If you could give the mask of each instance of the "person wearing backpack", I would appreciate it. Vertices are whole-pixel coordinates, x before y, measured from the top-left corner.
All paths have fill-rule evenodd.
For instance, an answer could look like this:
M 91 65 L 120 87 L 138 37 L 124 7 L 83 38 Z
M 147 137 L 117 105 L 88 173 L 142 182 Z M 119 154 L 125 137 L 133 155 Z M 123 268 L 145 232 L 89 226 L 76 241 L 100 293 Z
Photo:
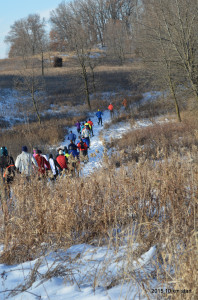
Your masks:
M 15 174 L 15 168 L 14 161 L 11 155 L 10 157 L 8 154 L 7 148 L 4 145 L 0 150 L 0 163 L 1 175 L 3 179 L 3 182 L 5 182 L 9 183 L 13 181 Z
M 77 146 L 80 152 L 81 154 L 82 152 L 83 156 L 86 156 L 87 155 L 87 151 L 88 147 L 86 143 L 84 142 L 83 141 L 81 137 L 79 144 L 78 142 Z
M 83 162 L 81 161 L 85 162 L 89 160 L 88 158 L 88 154 L 87 151 L 88 147 L 86 143 L 81 139 L 83 138 L 81 138 L 79 143 L 77 145 L 78 148 L 80 153 L 79 158 L 80 156 L 80 161 Z

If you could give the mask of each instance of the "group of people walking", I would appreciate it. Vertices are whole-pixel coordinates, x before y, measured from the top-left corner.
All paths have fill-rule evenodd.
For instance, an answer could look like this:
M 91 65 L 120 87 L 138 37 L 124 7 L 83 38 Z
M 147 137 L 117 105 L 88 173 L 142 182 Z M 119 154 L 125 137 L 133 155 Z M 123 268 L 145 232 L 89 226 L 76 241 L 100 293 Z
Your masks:
M 77 121 L 75 125 L 77 130 L 78 140 L 76 134 L 71 131 L 68 135 L 67 140 L 69 140 L 69 145 L 64 147 L 59 147 L 57 150 L 56 158 L 50 153 L 48 157 L 41 152 L 38 148 L 33 148 L 33 153 L 29 153 L 27 146 L 22 146 L 22 151 L 17 157 L 15 163 L 13 157 L 8 155 L 8 151 L 5 146 L 1 147 L 0 152 L 0 168 L 1 174 L 3 181 L 9 183 L 13 181 L 16 171 L 21 174 L 24 174 L 27 178 L 33 174 L 37 174 L 40 178 L 48 176 L 50 169 L 53 176 L 52 178 L 54 179 L 65 170 L 74 170 L 80 162 L 88 162 L 88 149 L 90 149 L 90 139 L 94 136 L 93 127 L 93 123 L 90 118 L 88 121 L 82 122 Z M 96 114 L 98 121 L 98 125 L 103 126 L 103 121 L 102 119 L 103 113 L 99 108 Z M 110 112 L 110 116 L 113 117 L 114 113 L 114 108 L 111 102 L 108 107 Z M 122 104 L 126 109 L 127 105 L 127 101 L 128 100 L 124 99 Z
M 35 174 L 39 176 L 39 178 L 45 177 L 49 175 L 49 171 L 51 171 L 51 178 L 54 179 L 65 170 L 68 172 L 75 169 L 77 164 L 88 161 L 88 150 L 90 147 L 90 140 L 91 136 L 94 136 L 93 131 L 93 123 L 90 118 L 89 120 L 81 123 L 79 121 L 75 124 L 77 131 L 78 135 L 78 139 L 76 138 L 76 134 L 71 131 L 68 136 L 69 144 L 67 147 L 61 147 L 57 148 L 56 159 L 50 152 L 49 156 L 43 154 L 42 151 L 37 148 L 33 148 L 33 152 L 29 154 L 27 146 L 22 146 L 22 151 L 17 157 L 15 163 L 12 156 L 9 156 L 7 148 L 5 146 L 1 147 L 0 152 L 0 166 L 1 174 L 3 181 L 9 183 L 13 181 L 16 172 L 24 175 L 29 178 L 31 175 Z

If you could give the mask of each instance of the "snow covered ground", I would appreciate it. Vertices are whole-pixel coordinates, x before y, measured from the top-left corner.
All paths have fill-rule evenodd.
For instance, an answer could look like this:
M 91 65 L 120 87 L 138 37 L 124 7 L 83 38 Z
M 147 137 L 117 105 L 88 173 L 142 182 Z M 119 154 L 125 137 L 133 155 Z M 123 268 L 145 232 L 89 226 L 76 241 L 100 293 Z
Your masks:
M 46 257 L 41 257 L 33 261 L 29 261 L 18 265 L 8 266 L 4 264 L 0 264 L 0 299 L 25 300 L 47 299 L 52 300 L 67 300 L 72 299 L 91 300 L 146 299 L 141 289 L 136 281 L 128 276 L 131 271 L 135 272 L 141 268 L 144 273 L 149 272 L 153 268 L 152 263 L 152 259 L 156 253 L 156 247 L 152 247 L 149 251 L 143 254 L 138 261 L 130 257 L 130 264 L 127 258 L 129 250 L 127 243 L 116 249 L 106 246 L 97 247 L 84 244 L 72 246 L 66 251 L 61 251 L 49 253 Z M 97 125 L 97 118 L 94 114 L 89 116 L 94 124 L 94 137 L 91 138 L 91 147 L 89 151 L 89 161 L 84 167 L 82 171 L 83 176 L 90 175 L 93 170 L 101 166 L 101 161 L 104 151 L 103 139 L 108 141 L 112 138 L 120 137 L 126 132 L 133 129 L 127 121 L 111 126 L 108 130 L 103 130 L 103 126 Z M 151 125 L 150 121 L 147 120 L 143 121 L 137 121 L 134 128 L 138 128 Z M 110 116 L 108 111 L 103 111 L 103 124 L 110 121 Z M 70 144 L 66 136 L 64 142 L 60 145 L 63 146 Z M 76 134 L 76 128 L 72 126 L 71 130 Z M 125 276 L 128 280 L 122 280 Z M 33 277 L 33 284 L 30 283 Z
M 20 121 L 23 115 L 22 112 L 20 112 L 16 104 L 17 104 L 18 100 L 18 94 L 15 90 L 9 89 L 0 89 L 0 118 L 9 123 L 12 124 L 17 123 L 15 122 Z
M 81 171 L 81 176 L 88 176 L 98 168 L 102 166 L 102 160 L 104 153 L 104 141 L 109 142 L 113 138 L 121 138 L 123 134 L 129 131 L 136 129 L 153 125 L 151 121 L 147 119 L 143 120 L 138 120 L 133 126 L 128 122 L 122 122 L 112 125 L 109 129 L 104 129 L 104 127 L 100 125 L 98 127 L 97 118 L 95 115 L 90 115 L 90 119 L 93 121 L 94 125 L 93 129 L 94 133 L 94 137 L 91 137 L 91 142 L 89 152 L 88 150 L 89 156 L 89 162 L 84 165 Z M 110 115 L 108 111 L 103 111 L 103 124 L 110 123 Z M 67 135 L 64 142 L 60 144 L 61 147 L 68 146 L 70 142 L 69 141 Z M 77 135 L 76 128 L 74 125 L 70 130 Z M 161 121 L 156 118 L 155 121 L 157 123 L 161 123 Z M 163 122 L 168 122 L 168 120 L 164 120 Z
M 0 287 L 0 299 L 27 300 L 45 299 L 56 300 L 72 300 L 76 299 L 87 300 L 105 300 L 124 299 L 128 300 L 135 299 L 146 299 L 143 294 L 138 284 L 133 280 L 127 282 L 123 280 L 123 273 L 129 274 L 129 272 L 135 272 L 142 268 L 148 268 L 156 252 L 156 247 L 152 247 L 149 251 L 143 254 L 140 259 L 129 264 L 126 258 L 128 249 L 127 246 L 122 246 L 116 251 L 112 248 L 106 246 L 100 247 L 96 247 L 85 244 L 70 247 L 67 251 L 52 252 L 45 256 L 30 262 L 26 262 L 22 264 L 12 266 L 0 265 L 0 272 L 1 276 Z M 28 288 L 31 282 L 31 278 L 35 278 L 33 284 Z M 22 288 L 26 286 L 25 292 Z

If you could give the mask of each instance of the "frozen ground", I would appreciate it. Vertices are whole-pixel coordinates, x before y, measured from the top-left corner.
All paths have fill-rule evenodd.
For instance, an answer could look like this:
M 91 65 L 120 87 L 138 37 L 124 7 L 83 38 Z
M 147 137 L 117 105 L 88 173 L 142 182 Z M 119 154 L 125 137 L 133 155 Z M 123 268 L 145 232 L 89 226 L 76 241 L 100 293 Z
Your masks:
M 19 94 L 16 90 L 12 89 L 4 89 L 0 88 L 0 120 L 6 121 L 10 126 L 14 125 L 14 124 L 19 122 L 21 123 L 26 121 L 27 117 L 27 111 L 20 109 L 19 104 L 22 100 L 24 104 L 30 105 L 28 98 Z M 68 113 L 71 115 L 78 115 L 79 111 L 83 111 L 84 108 L 83 105 L 79 105 L 72 107 L 56 105 L 52 104 L 49 109 L 47 109 L 41 112 L 41 115 L 55 115 L 59 116 L 60 113 Z M 101 99 L 105 99 L 111 101 L 116 95 L 120 93 L 112 91 L 108 92 L 104 92 L 99 94 L 90 95 L 90 99 L 94 99 L 94 97 L 100 97 Z M 148 101 L 152 101 L 156 99 L 162 93 L 158 92 L 151 92 L 143 94 L 143 99 L 142 97 L 141 103 Z M 125 94 L 131 95 L 131 91 L 125 91 Z M 28 116 L 31 117 L 31 115 Z
M 12 266 L 0 265 L 0 272 L 1 276 L 0 287 L 0 299 L 25 300 L 47 299 L 54 300 L 72 300 L 76 299 L 87 300 L 114 300 L 123 299 L 127 300 L 136 299 L 146 299 L 139 285 L 133 279 L 124 281 L 123 277 L 125 273 L 133 272 L 134 274 L 143 268 L 143 272 L 153 271 L 152 260 L 156 252 L 156 247 L 152 247 L 149 251 L 143 254 L 138 261 L 130 261 L 126 259 L 128 251 L 127 245 L 116 250 L 106 246 L 100 247 L 96 247 L 85 244 L 80 244 L 71 247 L 66 251 L 53 252 L 45 256 L 30 262 L 26 262 L 22 264 Z M 28 289 L 28 285 L 31 280 L 31 276 L 34 272 L 34 283 Z
M 152 247 L 149 251 L 143 254 L 138 260 L 135 260 L 128 254 L 131 249 L 127 243 L 115 250 L 114 248 L 105 246 L 101 247 L 96 247 L 85 244 L 75 245 L 65 251 L 53 252 L 44 257 L 18 265 L 8 266 L 0 263 L 0 299 L 21 300 L 35 300 L 39 299 L 58 300 L 78 300 L 116 300 L 121 299 L 125 300 L 140 299 L 147 299 L 139 285 L 133 278 L 129 276 L 130 272 L 138 272 L 137 277 L 138 278 L 140 268 L 144 275 L 153 269 L 152 259 L 156 253 L 156 247 Z M 111 126 L 108 130 L 103 130 L 103 126 L 98 126 L 97 122 L 97 118 L 94 114 L 89 116 L 94 123 L 94 137 L 91 138 L 91 147 L 89 151 L 89 161 L 83 168 L 82 175 L 90 175 L 93 170 L 101 166 L 101 161 L 104 151 L 103 140 L 110 140 L 111 138 L 120 137 L 126 132 L 133 129 L 130 124 L 124 122 Z M 142 121 L 137 121 L 134 128 L 151 125 L 152 123 L 146 119 Z M 104 111 L 103 116 L 103 124 L 110 121 L 109 111 Z M 69 142 L 65 136 L 65 140 L 61 145 L 68 145 Z M 76 128 L 72 126 L 71 130 L 76 133 Z M 139 245 L 134 245 L 130 247 L 136 247 Z M 34 278 L 33 283 L 30 282 Z M 103 137 L 101 138 L 101 132 Z M 11 294 L 15 289 L 15 292 Z
M 22 121 L 21 120 L 23 116 L 23 113 L 19 111 L 19 110 L 16 104 L 17 104 L 18 100 L 18 94 L 15 90 L 9 89 L 0 89 L 0 119 L 1 119 L 11 124 L 13 124 L 18 121 Z

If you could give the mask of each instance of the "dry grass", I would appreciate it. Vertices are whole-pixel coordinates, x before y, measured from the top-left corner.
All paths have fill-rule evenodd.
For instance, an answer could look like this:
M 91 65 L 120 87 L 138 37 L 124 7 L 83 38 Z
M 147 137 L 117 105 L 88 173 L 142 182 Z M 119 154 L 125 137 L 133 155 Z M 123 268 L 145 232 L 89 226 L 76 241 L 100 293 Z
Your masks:
M 47 76 L 58 75 L 68 73 L 74 73 L 80 70 L 79 65 L 76 58 L 76 52 L 59 53 L 61 52 L 49 52 L 44 54 L 44 59 L 45 73 Z M 120 66 L 117 61 L 113 61 L 113 66 L 110 57 L 107 58 L 103 55 L 102 58 L 99 58 L 101 64 L 95 68 L 98 72 L 102 72 L 106 71 L 115 72 L 126 70 L 130 71 L 131 68 L 136 69 L 143 69 L 143 64 L 138 63 L 133 63 L 129 62 Z M 0 59 L 0 74 L 7 75 L 16 75 L 18 71 L 23 70 L 27 67 L 28 69 L 28 61 L 26 65 L 25 64 L 23 58 L 19 57 L 4 59 Z M 35 54 L 34 58 L 34 64 L 37 68 L 37 74 L 41 76 L 41 56 Z M 59 68 L 53 68 L 53 60 L 55 56 L 62 57 L 63 61 L 63 67 Z M 99 53 L 104 54 L 104 51 L 97 49 L 92 49 L 92 52 L 96 52 Z M 132 59 L 134 55 L 130 55 L 128 59 Z
M 48 152 L 49 146 L 54 146 L 54 148 L 62 141 L 67 133 L 66 127 L 70 127 L 74 125 L 78 120 L 85 120 L 86 116 L 83 114 L 78 116 L 56 119 L 44 120 L 40 125 L 38 122 L 34 122 L 25 124 L 17 125 L 7 130 L 0 132 L 1 145 L 5 145 L 8 149 L 10 155 L 11 155 L 15 158 L 21 151 L 21 146 L 26 145 L 31 153 L 33 147 L 39 147 L 42 151 Z
M 181 160 L 176 153 L 172 152 L 170 156 L 162 162 L 145 161 L 138 164 L 128 163 L 127 170 L 123 167 L 116 171 L 106 159 L 106 168 L 88 178 L 61 178 L 54 184 L 38 181 L 32 178 L 28 183 L 25 178 L 17 177 L 12 187 L 14 198 L 10 198 L 4 213 L 6 221 L 4 229 L 1 235 L 1 240 L 6 247 L 1 257 L 1 262 L 11 264 L 35 258 L 40 252 L 40 246 L 42 242 L 59 247 L 66 248 L 73 244 L 86 242 L 90 243 L 94 240 L 102 238 L 103 243 L 108 241 L 111 233 L 111 229 L 119 227 L 123 232 L 135 225 L 135 231 L 131 239 L 139 244 L 137 252 L 132 255 L 134 260 L 153 246 L 157 246 L 158 252 L 158 258 L 155 262 L 155 278 L 161 283 L 169 286 L 191 289 L 191 297 L 196 291 L 196 273 L 194 272 L 195 254 L 197 250 L 195 219 L 196 215 L 198 171 L 197 165 L 189 159 Z M 131 264 L 131 271 L 128 275 L 128 281 L 133 275 L 133 269 Z M 146 277 L 148 288 L 151 283 L 151 278 Z M 117 242 L 121 243 L 121 237 L 117 236 Z M 192 151 L 188 158 L 197 154 Z M 129 259 L 129 267 L 131 262 L 130 254 L 127 259 Z M 130 240 L 128 251 L 131 251 Z
M 117 150 L 121 151 L 122 155 L 122 160 L 119 165 L 125 162 L 133 160 L 138 161 L 142 159 L 158 159 L 156 160 L 167 158 L 170 156 L 173 151 L 179 155 L 177 156 L 185 157 L 186 152 L 190 151 L 194 148 L 198 147 L 198 133 L 197 135 L 198 125 L 195 117 L 190 119 L 186 119 L 181 123 L 176 122 L 178 121 L 167 122 L 159 124 L 153 124 L 152 126 L 144 127 L 139 129 L 135 129 L 123 135 L 121 139 L 112 139 L 111 142 L 106 145 L 108 149 L 109 148 L 116 147 Z M 117 163 L 119 160 L 119 155 L 115 154 L 112 158 Z M 132 121 L 134 125 L 134 120 L 132 120 Z

